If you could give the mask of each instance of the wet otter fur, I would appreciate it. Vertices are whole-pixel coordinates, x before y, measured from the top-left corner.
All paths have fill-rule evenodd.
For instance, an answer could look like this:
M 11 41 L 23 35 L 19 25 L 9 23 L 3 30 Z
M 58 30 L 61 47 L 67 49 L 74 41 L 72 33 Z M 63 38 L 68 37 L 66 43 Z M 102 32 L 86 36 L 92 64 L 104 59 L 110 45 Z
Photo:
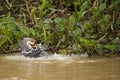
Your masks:
M 26 57 L 35 58 L 39 57 L 48 56 L 48 53 L 46 52 L 46 48 L 45 48 L 40 44 L 35 44 L 35 40 L 31 38 L 22 38 L 24 39 L 20 40 L 19 46 L 21 51 L 21 55 L 24 55 Z

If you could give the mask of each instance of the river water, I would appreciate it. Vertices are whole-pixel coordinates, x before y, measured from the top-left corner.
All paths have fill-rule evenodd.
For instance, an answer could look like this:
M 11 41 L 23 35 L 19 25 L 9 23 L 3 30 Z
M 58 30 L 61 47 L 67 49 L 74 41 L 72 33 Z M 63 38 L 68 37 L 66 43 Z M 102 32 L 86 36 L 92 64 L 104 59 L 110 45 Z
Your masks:
M 68 56 L 56 54 L 54 54 L 48 57 L 34 58 L 27 58 L 23 56 L 13 55 L 0 55 L 0 80 L 120 80 L 120 58 L 118 57 L 105 58 L 101 57 L 89 57 L 85 55 L 74 55 Z

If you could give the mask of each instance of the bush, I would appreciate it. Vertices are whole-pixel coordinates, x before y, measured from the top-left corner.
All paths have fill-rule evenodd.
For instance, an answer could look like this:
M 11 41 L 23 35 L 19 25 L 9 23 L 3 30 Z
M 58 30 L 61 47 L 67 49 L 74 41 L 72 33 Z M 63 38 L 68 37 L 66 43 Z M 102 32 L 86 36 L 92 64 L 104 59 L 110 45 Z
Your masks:
M 120 24 L 120 7 L 119 9 L 120 1 L 118 0 L 110 0 L 112 1 L 106 0 L 71 0 L 73 1 L 65 0 L 55 0 L 57 1 L 51 0 L 22 0 L 24 1 L 17 0 L 19 1 L 13 0 L 5 0 L 4 2 L 0 1 L 1 7 L 0 14 L 2 18 L 0 20 L 0 32 L 2 37 L 0 40 L 0 49 L 4 52 L 9 49 L 7 49 L 9 44 L 12 46 L 18 43 L 21 37 L 32 37 L 44 44 L 48 49 L 49 50 L 56 51 L 60 53 L 86 53 L 91 56 L 92 55 L 109 55 L 119 53 L 119 42 L 120 38 L 119 34 L 120 30 L 119 28 Z

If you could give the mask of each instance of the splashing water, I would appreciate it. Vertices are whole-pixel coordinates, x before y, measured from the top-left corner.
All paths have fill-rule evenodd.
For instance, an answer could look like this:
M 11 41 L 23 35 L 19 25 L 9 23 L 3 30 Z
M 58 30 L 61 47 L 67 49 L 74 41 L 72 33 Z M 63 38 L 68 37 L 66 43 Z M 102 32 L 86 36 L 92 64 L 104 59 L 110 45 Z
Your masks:
M 31 61 L 29 62 L 34 61 L 36 63 L 40 63 L 38 62 L 43 63 L 48 63 L 57 62 L 55 61 L 60 62 L 62 61 L 64 63 L 69 63 L 73 62 L 78 63 L 86 63 L 97 62 L 95 60 L 91 60 L 86 57 L 89 57 L 85 54 L 84 56 L 84 54 L 80 55 L 73 55 L 75 54 L 71 55 L 63 55 L 55 53 L 49 56 L 45 57 L 32 58 L 26 57 L 22 55 L 13 55 L 5 56 L 6 59 L 14 60 L 27 61 Z
M 7 59 L 16 60 L 59 60 L 63 61 L 70 60 L 68 61 L 73 60 L 72 57 L 73 56 L 68 55 L 64 55 L 53 53 L 55 54 L 45 57 L 32 58 L 26 57 L 22 55 L 16 55 L 6 56 Z

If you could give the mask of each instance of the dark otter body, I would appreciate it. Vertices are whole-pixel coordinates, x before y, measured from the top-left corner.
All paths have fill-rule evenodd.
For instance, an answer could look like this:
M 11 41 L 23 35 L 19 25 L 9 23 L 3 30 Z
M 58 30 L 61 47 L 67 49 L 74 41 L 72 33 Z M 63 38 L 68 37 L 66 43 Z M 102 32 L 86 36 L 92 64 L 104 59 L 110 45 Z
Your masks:
M 45 56 L 48 56 L 48 53 L 47 53 L 45 48 L 39 44 L 36 44 L 36 47 L 32 47 L 31 45 L 27 43 L 29 41 L 34 39 L 28 38 L 23 38 L 25 39 L 21 40 L 19 45 L 21 50 L 21 54 L 27 57 L 34 58 Z
M 24 56 L 32 58 L 43 57 L 44 56 L 48 56 L 48 53 L 44 50 L 46 50 L 44 47 L 39 44 L 38 43 L 37 48 L 33 49 L 30 50 L 29 53 L 25 53 Z

